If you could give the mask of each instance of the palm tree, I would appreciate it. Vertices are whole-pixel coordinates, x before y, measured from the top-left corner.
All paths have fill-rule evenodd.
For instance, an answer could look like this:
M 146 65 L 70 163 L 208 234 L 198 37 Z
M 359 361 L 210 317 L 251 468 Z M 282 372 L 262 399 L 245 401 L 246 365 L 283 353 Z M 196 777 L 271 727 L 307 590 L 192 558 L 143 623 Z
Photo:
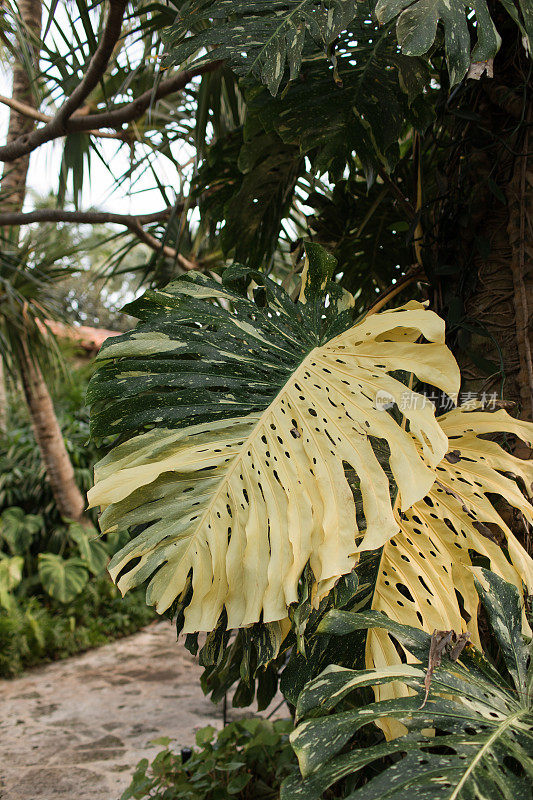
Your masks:
M 42 0 L 21 0 L 18 4 L 17 26 L 22 35 L 18 37 L 18 48 L 12 68 L 12 99 L 16 102 L 35 109 L 35 67 L 39 58 L 39 43 L 41 31 Z M 24 203 L 27 173 L 29 164 L 29 156 L 25 156 L 11 163 L 5 164 L 1 180 L 1 193 L 0 206 L 3 210 L 20 211 Z M 33 130 L 35 124 L 34 120 L 11 109 L 6 140 L 8 143 Z
M 18 41 L 18 53 L 12 64 L 12 99 L 29 107 L 35 107 L 33 73 L 27 66 L 38 62 L 37 44 L 41 31 L 42 0 L 22 0 L 18 8 L 17 26 L 21 32 L 26 32 L 26 36 L 21 36 Z M 10 163 L 5 163 L 0 183 L 0 211 L 20 211 L 23 206 L 26 190 L 26 181 L 29 164 L 29 155 Z M 30 132 L 34 126 L 34 120 L 11 109 L 9 118 L 6 142 L 11 142 L 19 136 Z M 0 354 L 0 434 L 7 431 L 8 413 L 4 363 Z
M 5 241 L 0 258 L 0 346 L 7 369 L 12 376 L 20 379 L 36 439 L 59 512 L 67 519 L 81 520 L 85 503 L 74 477 L 74 472 L 42 370 L 57 367 L 58 355 L 54 339 L 46 325 L 45 320 L 59 318 L 60 314 L 54 291 L 56 281 L 63 279 L 69 270 L 56 264 L 58 254 L 53 241 L 41 234 L 34 238 L 28 237 L 21 246 L 16 247 Z M 36 259 L 36 253 L 45 253 L 40 260 Z
M 32 247 L 29 240 L 21 249 L 17 243 L 18 236 L 12 233 L 0 260 L 0 342 L 2 346 L 2 358 L 0 362 L 0 431 L 5 430 L 7 422 L 7 407 L 3 367 L 20 377 L 33 428 L 50 484 L 60 513 L 67 518 L 78 520 L 83 515 L 84 499 L 74 480 L 74 472 L 40 365 L 48 359 L 51 337 L 43 326 L 43 319 L 57 316 L 53 295 L 53 282 L 65 274 L 64 267 L 59 271 L 49 257 L 38 266 L 31 263 Z M 28 107 L 35 107 L 35 66 L 39 60 L 39 45 L 41 30 L 42 0 L 22 0 L 18 5 L 17 27 L 26 35 L 17 38 L 19 45 L 12 69 L 12 100 Z M 6 211 L 21 211 L 25 198 L 29 155 L 5 165 L 1 180 L 0 209 Z M 8 126 L 7 143 L 31 131 L 36 123 L 32 118 L 11 109 Z M 51 253 L 49 247 L 42 251 Z

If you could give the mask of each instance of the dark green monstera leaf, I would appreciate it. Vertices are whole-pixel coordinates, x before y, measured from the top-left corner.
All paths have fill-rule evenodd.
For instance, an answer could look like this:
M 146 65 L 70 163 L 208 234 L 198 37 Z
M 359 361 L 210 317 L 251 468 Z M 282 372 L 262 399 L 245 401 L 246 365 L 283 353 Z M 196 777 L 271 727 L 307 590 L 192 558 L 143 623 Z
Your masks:
M 376 16 L 383 25 L 397 18 L 396 27 L 398 41 L 405 55 L 418 56 L 426 54 L 434 44 L 439 21 L 443 24 L 447 62 L 452 86 L 461 81 L 466 74 L 472 62 L 484 62 L 494 57 L 498 51 L 501 41 L 490 15 L 486 0 L 478 0 L 474 3 L 462 0 L 385 0 L 378 0 L 375 10 Z M 475 14 L 477 40 L 473 48 L 468 22 L 472 10 Z
M 250 81 L 242 82 L 252 120 L 258 117 L 266 130 L 277 133 L 285 144 L 295 146 L 308 156 L 314 169 L 319 172 L 329 171 L 340 177 L 355 153 L 363 164 L 370 182 L 379 168 L 393 169 L 399 157 L 398 141 L 407 122 L 421 130 L 428 124 L 432 112 L 421 93 L 429 78 L 425 64 L 419 59 L 406 57 L 399 53 L 395 35 L 390 25 L 383 29 L 360 14 L 339 38 L 336 45 L 334 65 L 313 51 L 307 53 L 299 79 L 291 82 L 283 93 L 273 97 L 264 86 Z
M 286 69 L 293 80 L 300 70 L 304 45 L 310 39 L 325 52 L 353 18 L 356 4 L 351 0 L 331 0 L 326 4 L 316 0 L 202 0 L 185 4 L 178 19 L 167 35 L 172 60 L 180 64 L 200 52 L 199 62 L 226 59 L 238 75 L 253 75 L 268 87 L 272 95 L 277 93 Z
M 287 779 L 282 791 L 282 800 L 318 800 L 326 789 L 338 780 L 351 776 L 353 785 L 360 770 L 372 764 L 379 770 L 385 756 L 396 756 L 395 762 L 371 780 L 348 794 L 354 800 L 398 800 L 413 796 L 425 800 L 454 800 L 530 798 L 533 775 L 533 712 L 531 690 L 533 675 L 530 648 L 522 635 L 521 600 L 517 589 L 489 571 L 477 568 L 477 587 L 510 677 L 501 674 L 472 646 L 463 651 L 458 662 L 443 654 L 440 666 L 435 667 L 429 690 L 429 698 L 424 705 L 424 684 L 430 652 L 431 636 L 424 632 L 395 622 L 376 612 L 357 614 L 333 611 L 323 630 L 343 636 L 358 629 L 385 628 L 423 663 L 392 665 L 370 670 L 354 670 L 331 666 L 306 686 L 299 699 L 297 711 L 300 723 L 290 738 L 299 760 L 302 776 Z M 342 702 L 359 689 L 375 685 L 384 686 L 398 680 L 406 683 L 417 693 L 413 695 L 342 710 Z M 408 728 L 408 734 L 389 742 L 366 747 L 349 746 L 351 739 L 366 725 L 380 721 L 384 717 L 393 718 Z M 437 729 L 438 737 L 427 735 L 427 729 Z

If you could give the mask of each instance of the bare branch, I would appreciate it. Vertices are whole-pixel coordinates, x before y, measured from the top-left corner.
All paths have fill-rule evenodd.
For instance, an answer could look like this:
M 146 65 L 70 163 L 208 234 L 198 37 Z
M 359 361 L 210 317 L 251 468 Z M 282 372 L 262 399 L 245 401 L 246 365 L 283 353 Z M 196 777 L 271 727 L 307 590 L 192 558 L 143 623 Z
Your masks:
M 367 317 L 379 311 L 393 299 L 398 294 L 409 285 L 416 281 L 426 281 L 425 275 L 420 268 L 418 264 L 413 264 L 408 269 L 406 274 L 397 280 L 396 284 L 386 289 L 377 299 L 367 312 Z
M 407 216 L 409 220 L 413 220 L 416 216 L 416 212 L 413 206 L 407 197 L 405 197 L 399 186 L 394 182 L 383 168 L 379 168 L 378 173 L 382 179 L 390 188 L 397 198 L 400 204 Z
M 53 117 L 42 112 L 26 104 L 12 98 L 0 95 L 0 103 L 5 105 L 16 111 L 20 114 L 34 120 L 47 123 L 52 121 Z M 88 130 L 88 134 L 101 138 L 117 139 L 125 141 L 131 141 L 131 136 L 126 132 L 110 132 L 95 130 Z
M 0 227 L 15 225 L 23 225 L 40 222 L 51 222 L 56 223 L 63 222 L 83 224 L 117 224 L 125 227 L 137 236 L 144 243 L 152 249 L 178 261 L 183 268 L 188 270 L 196 269 L 198 265 L 188 259 L 173 248 L 163 244 L 151 234 L 144 229 L 144 225 L 156 222 L 167 220 L 175 210 L 183 210 L 183 205 L 148 214 L 136 216 L 109 212 L 85 211 L 67 211 L 60 209 L 40 209 L 30 212 L 12 212 L 0 213 Z
M 69 211 L 61 209 L 39 209 L 29 212 L 12 212 L 0 213 L 0 227 L 15 225 L 24 225 L 39 222 L 60 222 L 96 224 L 116 223 L 128 227 L 132 224 L 147 224 L 168 219 L 173 210 L 171 206 L 160 211 L 145 215 L 135 215 L 119 214 L 111 212 L 87 211 Z M 178 206 L 178 211 L 184 207 Z
M 124 124 L 131 122 L 141 117 L 151 104 L 164 97 L 182 90 L 193 78 L 216 70 L 222 62 L 216 61 L 193 69 L 180 71 L 170 78 L 161 81 L 155 90 L 149 89 L 131 102 L 110 111 L 88 114 L 85 109 L 81 109 L 66 121 L 62 129 L 57 129 L 55 125 L 56 117 L 50 117 L 27 107 L 17 107 L 16 111 L 48 124 L 28 135 L 0 148 L 0 161 L 12 161 L 24 154 L 30 152 L 46 142 L 74 132 L 84 132 L 102 138 L 110 138 L 130 141 L 132 137 L 125 131 L 112 133 L 99 130 L 101 128 L 119 128 Z M 15 108 L 14 101 L 0 95 L 0 102 Z M 31 139 L 30 143 L 21 149 L 22 143 Z
M 174 248 L 163 244 L 150 234 L 140 225 L 130 227 L 129 229 L 144 243 L 152 249 L 156 251 L 160 251 L 167 257 L 177 261 L 185 270 L 193 270 L 198 268 L 197 264 L 189 260 Z
M 195 77 L 214 71 L 221 65 L 222 61 L 216 61 L 193 69 L 180 71 L 170 78 L 161 81 L 157 87 L 146 91 L 133 101 L 113 110 L 81 116 L 77 115 L 70 119 L 67 126 L 67 132 L 81 132 L 89 129 L 112 128 L 117 128 L 142 116 L 151 104 L 164 97 L 182 90 Z
M 33 107 L 25 103 L 20 102 L 15 99 L 0 95 L 0 102 L 21 114 L 27 117 L 39 121 L 48 122 L 53 118 L 39 111 Z
M 7 161 L 13 161 L 21 156 L 29 153 L 42 144 L 64 135 L 67 131 L 67 123 L 70 118 L 97 85 L 105 71 L 121 32 L 124 13 L 127 5 L 127 0 L 109 0 L 110 7 L 102 38 L 95 52 L 81 81 L 50 122 L 46 123 L 43 127 L 26 134 L 0 148 L 0 160 Z

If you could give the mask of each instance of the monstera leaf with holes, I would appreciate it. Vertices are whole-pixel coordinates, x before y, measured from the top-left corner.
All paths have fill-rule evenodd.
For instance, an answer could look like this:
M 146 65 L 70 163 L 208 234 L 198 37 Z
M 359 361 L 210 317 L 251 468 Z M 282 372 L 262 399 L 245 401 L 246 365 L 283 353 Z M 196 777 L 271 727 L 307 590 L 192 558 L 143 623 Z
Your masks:
M 396 27 L 398 42 L 404 54 L 412 56 L 419 56 L 427 53 L 433 45 L 437 34 L 437 24 L 441 22 L 444 29 L 445 48 L 451 85 L 453 86 L 464 78 L 472 62 L 485 62 L 494 57 L 498 51 L 501 41 L 489 12 L 486 0 L 476 0 L 475 4 L 458 0 L 383 0 L 378 0 L 375 11 L 377 18 L 384 25 L 397 18 Z M 477 40 L 473 48 L 468 22 L 471 9 L 475 14 Z
M 503 432 L 517 436 L 531 445 L 533 441 L 533 424 L 514 419 L 502 410 L 493 413 L 459 408 L 439 417 L 439 422 L 449 441 L 449 451 L 436 469 L 435 483 L 424 499 L 415 503 L 408 511 L 397 513 L 400 532 L 384 545 L 370 608 L 385 613 L 389 618 L 427 630 L 468 628 L 473 642 L 481 648 L 477 620 L 479 599 L 475 586 L 474 564 L 482 563 L 517 588 L 521 596 L 524 583 L 529 593 L 533 592 L 533 562 L 493 504 L 492 497 L 502 496 L 516 512 L 519 526 L 533 523 L 533 510 L 529 499 L 520 490 L 517 480 L 530 493 L 533 485 L 533 463 L 512 456 L 496 442 L 484 439 L 483 435 Z M 368 634 L 366 644 L 366 664 L 368 668 L 402 663 L 397 647 L 385 630 L 374 627 Z M 377 700 L 410 694 L 405 684 L 394 682 L 376 687 Z M 403 731 L 396 723 L 387 723 L 384 728 L 390 737 Z M 524 630 L 530 632 L 524 615 Z
M 197 0 L 183 5 L 178 19 L 166 35 L 171 57 L 175 63 L 181 64 L 197 53 L 201 62 L 223 59 L 240 75 L 253 75 L 268 87 L 272 95 L 277 93 L 286 68 L 292 80 L 297 76 L 301 66 L 304 43 L 309 39 L 325 52 L 353 18 L 356 12 L 354 0 L 330 0 L 326 4 L 316 0 L 218 0 Z
M 243 83 L 248 108 L 253 117 L 258 117 L 266 130 L 276 132 L 286 145 L 297 145 L 302 153 L 306 154 L 317 172 L 331 171 L 339 181 L 355 153 L 364 166 L 369 184 L 379 169 L 392 170 L 398 161 L 400 153 L 399 140 L 405 130 L 405 122 L 422 131 L 431 119 L 433 112 L 422 91 L 429 79 L 427 65 L 419 59 L 408 58 L 399 53 L 394 32 L 388 28 L 382 29 L 366 18 L 366 13 L 362 11 L 340 38 L 336 49 L 335 68 L 313 51 L 303 63 L 301 79 L 290 83 L 282 93 L 273 97 L 264 86 L 248 81 Z
M 254 152 L 254 172 L 247 175 L 240 190 L 243 201 L 252 194 L 264 194 L 263 184 L 273 185 L 273 193 L 299 170 L 299 155 L 307 155 L 316 171 L 332 170 L 340 177 L 355 152 L 364 165 L 370 183 L 378 169 L 392 169 L 399 158 L 398 141 L 404 131 L 406 120 L 420 130 L 427 125 L 433 113 L 422 92 L 429 80 L 427 63 L 417 58 L 408 58 L 399 53 L 392 23 L 382 29 L 370 19 L 367 4 L 333 0 L 326 4 L 312 0 L 292 2 L 228 2 L 224 0 L 191 5 L 191 14 L 184 13 L 168 35 L 171 57 L 180 64 L 195 52 L 200 52 L 199 62 L 225 59 L 241 78 L 241 88 L 246 95 L 247 113 L 245 132 L 252 125 L 255 137 L 258 117 L 268 136 L 280 137 L 284 146 L 273 139 L 271 157 L 259 162 Z M 206 22 L 201 31 L 195 32 L 194 24 L 203 12 Z M 261 147 L 262 137 L 258 135 L 253 150 Z M 277 92 L 283 78 L 286 85 L 282 92 Z M 291 147 L 297 147 L 299 151 L 291 158 Z
M 295 304 L 274 281 L 252 272 L 257 290 L 249 290 L 250 271 L 237 266 L 225 271 L 223 283 L 191 272 L 162 291 L 150 291 L 127 309 L 142 321 L 135 330 L 104 345 L 99 356 L 101 365 L 89 387 L 93 435 L 115 443 L 95 469 L 95 485 L 89 494 L 91 505 L 103 508 L 100 523 L 103 533 L 128 530 L 133 538 L 111 561 L 110 572 L 123 592 L 149 579 L 147 601 L 162 613 L 178 598 L 185 614 L 184 632 L 213 630 L 224 610 L 229 628 L 282 621 L 298 596 L 298 581 L 308 563 L 314 576 L 313 600 L 316 604 L 343 575 L 351 571 L 361 551 L 378 549 L 400 531 L 390 492 L 389 475 L 395 486 L 397 507 L 404 512 L 425 496 L 434 483 L 435 469 L 447 451 L 448 442 L 434 415 L 434 408 L 399 379 L 410 372 L 451 395 L 459 389 L 459 369 L 444 343 L 443 320 L 417 303 L 370 316 L 354 325 L 351 296 L 328 280 L 336 262 L 316 245 L 308 245 L 300 298 Z M 378 394 L 385 392 L 396 409 L 403 402 L 408 431 L 394 413 L 380 410 Z M 348 467 L 356 473 L 362 514 L 357 516 L 353 492 L 344 472 Z M 372 444 L 380 439 L 386 444 L 387 455 L 379 460 Z
M 476 571 L 476 585 L 507 669 L 496 670 L 472 645 L 463 651 L 458 662 L 443 654 L 441 664 L 434 669 L 427 702 L 423 705 L 425 676 L 430 654 L 430 635 L 415 628 L 399 624 L 376 612 L 357 614 L 332 611 L 323 628 L 344 635 L 358 629 L 371 627 L 386 629 L 422 663 L 401 664 L 369 670 L 354 670 L 330 666 L 319 677 L 307 684 L 298 701 L 297 713 L 299 724 L 290 739 L 298 756 L 302 777 L 291 777 L 283 785 L 281 800 L 318 800 L 331 785 L 349 776 L 352 800 L 398 800 L 415 795 L 423 800 L 452 800 L 530 798 L 533 775 L 533 708 L 532 701 L 533 663 L 530 646 L 522 635 L 521 600 L 517 589 L 489 571 L 481 568 Z M 408 730 L 408 734 L 391 742 L 362 747 L 358 746 L 363 728 L 385 716 L 392 717 Z M 355 693 L 372 685 L 386 686 L 396 680 L 407 682 L 416 695 L 361 705 Z M 367 783 L 357 781 L 360 771 L 372 764 L 378 774 Z M 384 760 L 390 755 L 394 761 L 383 770 Z M 436 729 L 438 736 L 428 736 L 428 729 Z
M 517 529 L 533 522 L 532 507 L 526 494 L 533 488 L 533 463 L 513 457 L 496 442 L 482 437 L 502 433 L 516 436 L 532 445 L 533 424 L 511 418 L 504 410 L 493 413 L 459 408 L 437 418 L 449 441 L 449 451 L 435 470 L 436 480 L 426 497 L 404 512 L 395 511 L 400 531 L 356 569 L 361 581 L 358 591 L 350 600 L 351 608 L 365 605 L 397 622 L 403 622 L 430 632 L 436 629 L 469 630 L 472 641 L 481 648 L 477 621 L 479 600 L 475 585 L 475 565 L 484 564 L 515 587 L 522 598 L 524 585 L 530 594 L 533 589 L 533 563 L 497 509 L 499 494 L 514 509 Z M 382 627 L 374 627 L 353 636 L 348 648 L 315 633 L 316 623 L 307 627 L 308 658 L 293 654 L 281 678 L 282 691 L 294 703 L 303 678 L 316 676 L 333 654 L 338 664 L 355 663 L 377 669 L 414 660 L 414 654 L 399 646 Z M 413 691 L 402 681 L 379 683 L 374 688 L 376 699 L 383 700 L 409 696 Z M 389 739 L 405 733 L 405 727 L 392 717 L 378 723 Z M 527 621 L 523 615 L 524 632 L 530 633 Z

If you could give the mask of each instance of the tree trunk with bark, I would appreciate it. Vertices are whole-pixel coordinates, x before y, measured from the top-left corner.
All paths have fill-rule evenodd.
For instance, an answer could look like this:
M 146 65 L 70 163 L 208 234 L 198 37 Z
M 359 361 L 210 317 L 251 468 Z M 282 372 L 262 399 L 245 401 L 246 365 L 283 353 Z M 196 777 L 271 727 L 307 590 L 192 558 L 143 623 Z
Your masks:
M 22 342 L 19 358 L 20 372 L 24 394 L 30 415 L 35 436 L 59 512 L 68 519 L 80 520 L 85 506 L 84 499 L 75 481 L 74 472 L 48 389 L 39 366 L 31 357 L 26 343 Z M 26 155 L 11 163 L 5 163 L 0 185 L 0 211 L 20 211 L 23 207 L 30 156 Z M 41 34 L 42 0 L 19 0 L 18 7 L 21 20 L 27 32 L 27 56 L 38 72 L 39 55 L 38 42 Z M 35 107 L 35 90 L 29 73 L 23 62 L 16 61 L 13 66 L 12 98 L 26 105 Z M 11 109 L 9 120 L 7 139 L 8 143 L 19 137 L 32 131 L 35 121 Z M 2 397 L 5 387 L 1 380 L 0 393 L 0 421 L 1 425 Z
M 80 520 L 83 514 L 85 503 L 82 495 L 76 483 L 73 468 L 55 412 L 51 398 L 39 366 L 31 358 L 24 347 L 24 355 L 20 365 L 23 389 L 30 414 L 34 433 L 59 512 L 63 517 L 73 520 Z
M 0 200 L 0 211 L 20 211 L 23 205 L 26 191 L 26 181 L 30 156 L 26 155 L 11 163 L 5 162 L 0 185 L 1 189 Z M 41 34 L 42 0 L 19 0 L 18 7 L 21 20 L 28 33 L 27 42 L 27 58 L 35 67 L 35 72 L 38 71 L 39 52 L 37 43 Z M 16 61 L 13 65 L 12 98 L 31 107 L 36 107 L 35 98 L 36 87 L 32 85 L 32 80 L 24 64 L 20 61 Z M 32 131 L 35 125 L 35 121 L 28 117 L 17 112 L 12 109 L 10 113 L 6 143 L 10 143 L 19 137 Z
M 26 182 L 30 155 L 21 158 L 12 163 L 4 162 L 0 186 L 0 212 L 17 212 L 22 210 L 26 191 Z M 20 0 L 19 5 L 20 18 L 28 33 L 27 42 L 29 59 L 34 65 L 38 65 L 39 54 L 36 44 L 41 32 L 42 0 Z M 12 90 L 12 98 L 31 107 L 36 107 L 34 92 L 29 74 L 22 61 L 16 60 L 13 65 Z M 6 143 L 13 141 L 21 135 L 32 132 L 35 122 L 30 118 L 12 110 L 10 111 Z M 7 431 L 7 414 L 4 364 L 0 354 L 0 431 Z M 18 237 L 18 227 L 11 235 Z
M 529 77 L 530 65 L 515 25 L 503 15 L 498 17 L 498 28 L 503 34 L 502 47 L 494 62 L 494 77 L 465 83 L 462 97 L 443 122 L 448 129 L 448 158 L 444 171 L 444 199 L 434 206 L 432 224 L 427 226 L 433 236 L 430 259 L 436 291 L 436 307 L 446 318 L 451 334 L 450 343 L 463 371 L 463 389 L 488 398 L 495 395 L 509 405 L 512 415 L 531 420 L 533 407 L 533 135 L 531 131 L 533 90 Z

